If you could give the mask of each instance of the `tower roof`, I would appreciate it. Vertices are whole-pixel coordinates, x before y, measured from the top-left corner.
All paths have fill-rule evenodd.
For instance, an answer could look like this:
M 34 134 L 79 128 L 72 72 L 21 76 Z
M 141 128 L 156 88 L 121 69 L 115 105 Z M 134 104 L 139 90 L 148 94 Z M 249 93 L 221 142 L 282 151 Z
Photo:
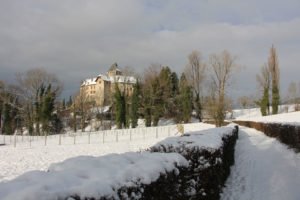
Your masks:
M 121 71 L 119 68 L 117 63 L 115 63 L 117 62 L 113 63 L 109 69 L 109 71 Z

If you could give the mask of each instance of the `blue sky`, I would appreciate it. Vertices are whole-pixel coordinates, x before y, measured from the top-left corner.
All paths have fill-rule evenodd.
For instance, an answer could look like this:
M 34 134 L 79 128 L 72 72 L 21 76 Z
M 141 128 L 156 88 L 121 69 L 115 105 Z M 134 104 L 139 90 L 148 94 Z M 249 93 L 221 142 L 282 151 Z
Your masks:
M 281 87 L 283 97 L 290 81 L 299 82 L 300 64 L 300 0 L 260 0 L 247 1 L 229 0 L 163 0 L 112 0 L 108 1 L 96 0 L 47 0 L 43 1 L 33 0 L 1 0 L 0 5 L 0 79 L 13 83 L 15 72 L 23 72 L 33 67 L 42 67 L 51 72 L 56 73 L 65 85 L 64 96 L 74 94 L 78 91 L 81 80 L 104 73 L 113 62 L 118 62 L 120 66 L 130 66 L 141 72 L 152 63 L 159 63 L 169 66 L 180 74 L 187 63 L 187 55 L 194 50 L 200 51 L 206 61 L 211 53 L 219 53 L 225 49 L 239 57 L 238 63 L 246 68 L 238 74 L 230 92 L 236 96 L 256 94 L 256 86 L 255 75 L 267 60 L 270 46 L 274 44 L 277 49 L 281 71 Z

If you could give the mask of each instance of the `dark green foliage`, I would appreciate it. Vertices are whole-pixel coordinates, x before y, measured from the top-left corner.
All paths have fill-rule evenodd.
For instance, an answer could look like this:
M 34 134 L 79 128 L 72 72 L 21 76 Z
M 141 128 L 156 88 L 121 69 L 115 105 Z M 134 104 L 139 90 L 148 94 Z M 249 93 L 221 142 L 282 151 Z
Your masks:
M 116 119 L 117 127 L 120 129 L 124 126 L 126 125 L 126 111 L 125 98 L 121 93 L 117 84 L 115 86 L 115 96 L 116 114 Z
M 139 82 L 138 81 L 134 87 L 133 92 L 131 99 L 131 108 L 130 106 L 131 110 L 130 112 L 131 124 L 132 128 L 138 127 L 137 126 L 138 117 L 139 101 L 139 90 L 140 90 L 139 86 Z
M 71 97 L 70 95 L 69 100 L 67 103 L 67 108 L 70 108 L 71 107 L 73 103 L 72 99 L 72 95 Z
M 3 115 L 4 119 L 3 124 L 3 132 L 7 135 L 12 135 L 13 133 L 12 127 L 11 126 L 12 122 L 11 111 L 11 106 L 9 104 L 5 103 L 4 102 L 3 111 Z
M 41 110 L 41 114 L 42 124 L 43 131 L 48 133 L 49 131 L 49 124 L 52 118 L 52 114 L 54 110 L 55 100 L 56 95 L 54 91 L 51 90 L 51 84 L 49 84 L 45 93 L 43 97 L 43 102 Z
M 74 100 L 73 109 L 73 126 L 74 132 L 77 132 L 77 115 L 75 114 L 77 114 L 75 101 Z
M 268 114 L 269 102 L 269 93 L 268 89 L 265 89 L 264 91 L 264 95 L 262 99 L 261 99 L 257 102 L 256 103 L 259 107 L 260 105 L 260 111 L 261 109 L 262 116 L 266 116 Z
M 145 108 L 144 106 L 144 113 L 145 123 L 146 127 L 150 127 L 151 125 L 152 120 L 151 119 L 151 109 L 150 108 L 146 106 Z
M 177 120 L 175 121 L 179 122 L 183 122 L 188 123 L 190 119 L 192 113 L 193 105 L 193 93 L 192 88 L 188 83 L 184 73 L 181 75 L 179 89 L 179 94 L 177 102 L 177 110 L 179 111 L 175 116 Z
M 56 133 L 61 133 L 61 132 L 63 129 L 63 124 L 61 120 L 58 116 L 59 115 L 55 114 L 52 116 L 50 128 L 51 132 L 55 133 L 58 134 Z
M 273 86 L 272 87 L 272 114 L 278 114 L 278 108 L 280 100 L 280 98 L 279 89 L 277 85 Z
M 178 77 L 176 73 L 177 72 L 172 72 L 171 75 L 171 97 L 176 97 L 176 96 L 179 92 L 179 82 Z
M 62 102 L 62 109 L 65 110 L 66 108 L 65 97 Z

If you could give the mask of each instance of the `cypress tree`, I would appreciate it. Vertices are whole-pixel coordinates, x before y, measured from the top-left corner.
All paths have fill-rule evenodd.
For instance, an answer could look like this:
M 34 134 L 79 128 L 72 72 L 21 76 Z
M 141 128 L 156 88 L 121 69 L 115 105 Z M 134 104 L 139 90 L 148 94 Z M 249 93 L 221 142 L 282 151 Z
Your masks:
M 139 83 L 138 81 L 134 87 L 132 95 L 131 112 L 130 111 L 131 124 L 132 128 L 133 128 L 137 127 L 138 116 L 139 100 Z
M 3 112 L 4 119 L 3 124 L 3 132 L 7 135 L 11 135 L 13 133 L 11 125 L 12 121 L 11 114 L 10 116 L 11 109 L 10 105 L 6 103 L 4 103 Z
M 77 124 L 76 109 L 76 103 L 74 99 L 73 110 L 73 127 L 75 134 L 77 131 Z
M 66 108 L 65 97 L 62 102 L 62 109 L 65 110 Z
M 52 118 L 52 114 L 54 110 L 55 93 L 52 91 L 51 90 L 51 84 L 49 84 L 45 93 L 45 95 L 43 99 L 42 110 L 41 108 L 42 124 L 43 131 L 49 132 L 49 122 L 50 122 Z
M 192 88 L 188 83 L 187 81 L 184 73 L 182 73 L 182 75 L 180 79 L 180 106 L 182 111 L 181 115 L 181 119 L 186 123 L 188 123 L 190 119 L 192 113 L 193 105 L 193 93 Z
M 73 102 L 72 101 L 72 96 L 70 96 L 69 99 L 68 103 L 67 101 L 67 106 L 68 108 L 72 106 Z
M 116 112 L 116 123 L 118 128 L 121 129 L 123 124 L 124 124 L 125 120 L 125 111 L 124 113 L 125 107 L 125 101 L 124 96 L 122 96 L 118 86 L 119 85 L 115 84 L 115 96 Z

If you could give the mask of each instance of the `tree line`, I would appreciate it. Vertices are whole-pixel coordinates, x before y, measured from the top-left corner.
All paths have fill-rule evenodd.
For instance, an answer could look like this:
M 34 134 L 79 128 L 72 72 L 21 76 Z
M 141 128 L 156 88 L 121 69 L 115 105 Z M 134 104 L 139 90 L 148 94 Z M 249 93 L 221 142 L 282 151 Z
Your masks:
M 119 85 L 115 83 L 115 92 L 111 94 L 111 101 L 105 102 L 110 108 L 109 113 L 98 107 L 95 102 L 90 100 L 84 92 L 79 92 L 74 97 L 70 96 L 68 100 L 64 99 L 60 101 L 59 97 L 63 87 L 55 74 L 48 73 L 46 70 L 37 68 L 16 75 L 16 84 L 6 85 L 0 81 L 0 112 L 2 132 L 6 134 L 12 134 L 17 130 L 23 131 L 24 126 L 30 135 L 41 135 L 61 132 L 64 127 L 71 127 L 75 131 L 80 127 L 83 132 L 86 126 L 94 120 L 100 121 L 99 127 L 104 125 L 103 121 L 109 120 L 110 125 L 104 129 L 112 127 L 113 121 L 120 128 L 137 127 L 139 119 L 144 119 L 146 126 L 157 126 L 160 118 L 171 119 L 176 123 L 188 123 L 194 116 L 200 123 L 204 119 L 213 119 L 217 126 L 221 126 L 225 119 L 226 115 L 232 108 L 233 99 L 228 94 L 228 90 L 232 82 L 232 77 L 242 68 L 237 63 L 237 57 L 232 55 L 229 51 L 225 50 L 218 54 L 212 54 L 205 60 L 199 51 L 192 51 L 187 57 L 187 64 L 179 75 L 169 67 L 156 63 L 150 65 L 142 74 L 137 76 L 137 83 L 134 85 L 132 95 L 128 95 L 119 89 Z M 263 116 L 271 113 L 269 107 L 272 106 L 272 115 L 278 113 L 278 107 L 280 100 L 279 90 L 280 86 L 279 80 L 280 74 L 278 59 L 275 48 L 272 44 L 267 64 L 261 67 L 261 73 L 256 76 L 261 90 L 261 98 L 254 102 L 260 107 Z M 290 99 L 296 100 L 295 93 L 296 88 L 294 82 L 289 89 Z M 248 104 L 249 98 L 243 97 L 238 100 L 244 107 Z M 134 70 L 127 67 L 125 71 L 126 76 L 132 75 Z

